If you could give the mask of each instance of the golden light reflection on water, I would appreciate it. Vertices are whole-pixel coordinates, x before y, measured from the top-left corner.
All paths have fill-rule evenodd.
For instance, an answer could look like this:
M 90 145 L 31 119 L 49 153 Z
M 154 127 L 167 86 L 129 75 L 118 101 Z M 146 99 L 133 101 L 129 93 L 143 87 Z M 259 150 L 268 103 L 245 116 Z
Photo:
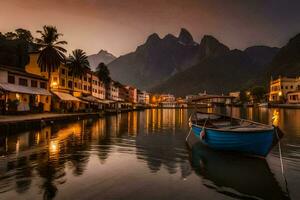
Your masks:
M 56 177 L 62 178 L 62 183 L 68 181 L 66 171 L 70 170 L 77 176 L 81 175 L 89 166 L 89 160 L 93 159 L 102 165 L 109 162 L 106 160 L 116 160 L 120 158 L 119 153 L 117 157 L 112 156 L 112 151 L 119 149 L 126 153 L 137 154 L 138 159 L 144 159 L 153 173 L 165 167 L 171 174 L 178 168 L 177 161 L 181 159 L 184 160 L 187 155 L 179 148 L 173 143 L 178 142 L 174 138 L 179 135 L 184 140 L 188 124 L 189 114 L 193 111 L 184 109 L 154 109 L 140 112 L 123 113 L 105 118 L 90 120 L 83 120 L 66 124 L 59 124 L 52 126 L 43 127 L 42 129 L 4 137 L 1 143 L 4 147 L 0 149 L 0 154 L 5 158 L 7 163 L 13 163 L 17 160 L 22 159 L 35 164 L 31 166 L 37 166 L 37 173 L 45 179 L 45 184 L 40 187 L 52 187 L 55 183 Z M 233 116 L 237 117 L 246 118 L 268 124 L 276 124 L 282 128 L 286 133 L 286 139 L 289 144 L 299 144 L 300 140 L 300 110 L 274 109 L 250 108 L 233 108 Z M 204 111 L 225 113 L 229 114 L 229 108 L 210 108 Z M 0 174 L 4 174 L 9 171 L 11 166 L 18 166 L 15 164 L 6 164 L 8 165 L 0 169 Z M 189 163 L 183 167 L 188 169 Z M 288 157 L 288 151 L 284 154 Z M 135 147 L 137 151 L 131 150 Z M 162 135 L 164 137 L 156 137 Z

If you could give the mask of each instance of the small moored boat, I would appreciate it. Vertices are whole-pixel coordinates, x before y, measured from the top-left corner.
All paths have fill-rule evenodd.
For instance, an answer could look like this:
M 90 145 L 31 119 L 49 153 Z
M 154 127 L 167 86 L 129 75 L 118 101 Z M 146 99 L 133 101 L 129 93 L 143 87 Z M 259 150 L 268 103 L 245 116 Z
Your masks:
M 200 139 L 201 142 L 206 145 L 213 149 L 220 150 L 231 151 L 235 151 L 251 155 L 257 156 L 261 156 L 265 157 L 269 153 L 271 149 L 278 141 L 277 128 L 271 125 L 267 125 L 244 119 L 234 118 L 227 116 L 210 113 L 196 112 L 192 114 L 189 120 L 189 124 L 195 136 Z

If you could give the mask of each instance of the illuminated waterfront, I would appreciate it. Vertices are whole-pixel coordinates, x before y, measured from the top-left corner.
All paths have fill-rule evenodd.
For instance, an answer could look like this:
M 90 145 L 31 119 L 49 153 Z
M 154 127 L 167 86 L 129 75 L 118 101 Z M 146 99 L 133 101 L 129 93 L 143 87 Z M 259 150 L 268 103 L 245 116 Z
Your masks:
M 1 149 L 0 168 L 0 199 L 39 199 L 43 198 L 68 199 L 195 199 L 201 198 L 206 199 L 282 199 L 287 198 L 285 184 L 282 178 L 277 145 L 272 151 L 266 160 L 232 156 L 227 154 L 223 154 L 200 147 L 191 152 L 186 146 L 185 138 L 189 129 L 187 122 L 191 110 L 181 109 L 155 109 L 138 112 L 133 112 L 110 116 L 105 118 L 72 122 L 68 124 L 57 124 L 36 130 L 0 136 Z M 246 109 L 234 108 L 233 115 L 265 123 L 271 123 L 273 115 L 278 112 L 278 117 L 276 122 L 286 134 L 282 140 L 284 163 L 288 186 L 292 199 L 300 199 L 300 194 L 297 190 L 300 184 L 300 110 L 276 109 Z M 224 113 L 230 111 L 220 107 L 217 111 Z

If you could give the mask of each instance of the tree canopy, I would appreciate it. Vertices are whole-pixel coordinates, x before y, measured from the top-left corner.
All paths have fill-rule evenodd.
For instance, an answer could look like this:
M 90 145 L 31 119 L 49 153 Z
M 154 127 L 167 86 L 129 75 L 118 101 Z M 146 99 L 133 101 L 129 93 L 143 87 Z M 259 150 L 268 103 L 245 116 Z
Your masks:
M 48 72 L 48 78 L 50 78 L 50 73 L 54 71 L 58 68 L 61 63 L 65 61 L 65 57 L 64 53 L 66 53 L 66 49 L 65 49 L 61 46 L 67 44 L 67 42 L 65 41 L 58 41 L 62 34 L 58 32 L 56 27 L 54 26 L 48 26 L 44 25 L 43 30 L 39 30 L 36 32 L 40 34 L 40 38 L 37 38 L 36 41 L 40 49 L 40 53 L 38 59 L 38 64 L 41 69 L 41 71 Z
M 104 63 L 100 63 L 97 67 L 96 71 L 96 75 L 97 75 L 99 79 L 103 81 L 105 85 L 108 85 L 109 84 L 111 80 L 110 73 L 108 68 Z

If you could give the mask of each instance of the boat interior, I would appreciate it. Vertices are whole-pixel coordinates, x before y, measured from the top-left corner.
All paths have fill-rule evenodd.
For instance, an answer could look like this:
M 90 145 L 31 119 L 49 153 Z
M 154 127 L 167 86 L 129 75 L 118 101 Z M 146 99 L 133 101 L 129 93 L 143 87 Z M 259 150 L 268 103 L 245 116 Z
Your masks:
M 207 128 L 218 129 L 226 131 L 251 131 L 268 130 L 273 129 L 273 127 L 268 125 L 266 125 L 251 121 L 242 119 L 234 118 L 232 118 L 228 116 L 220 115 L 212 113 L 206 113 L 196 112 L 191 116 L 191 120 L 192 124 Z

